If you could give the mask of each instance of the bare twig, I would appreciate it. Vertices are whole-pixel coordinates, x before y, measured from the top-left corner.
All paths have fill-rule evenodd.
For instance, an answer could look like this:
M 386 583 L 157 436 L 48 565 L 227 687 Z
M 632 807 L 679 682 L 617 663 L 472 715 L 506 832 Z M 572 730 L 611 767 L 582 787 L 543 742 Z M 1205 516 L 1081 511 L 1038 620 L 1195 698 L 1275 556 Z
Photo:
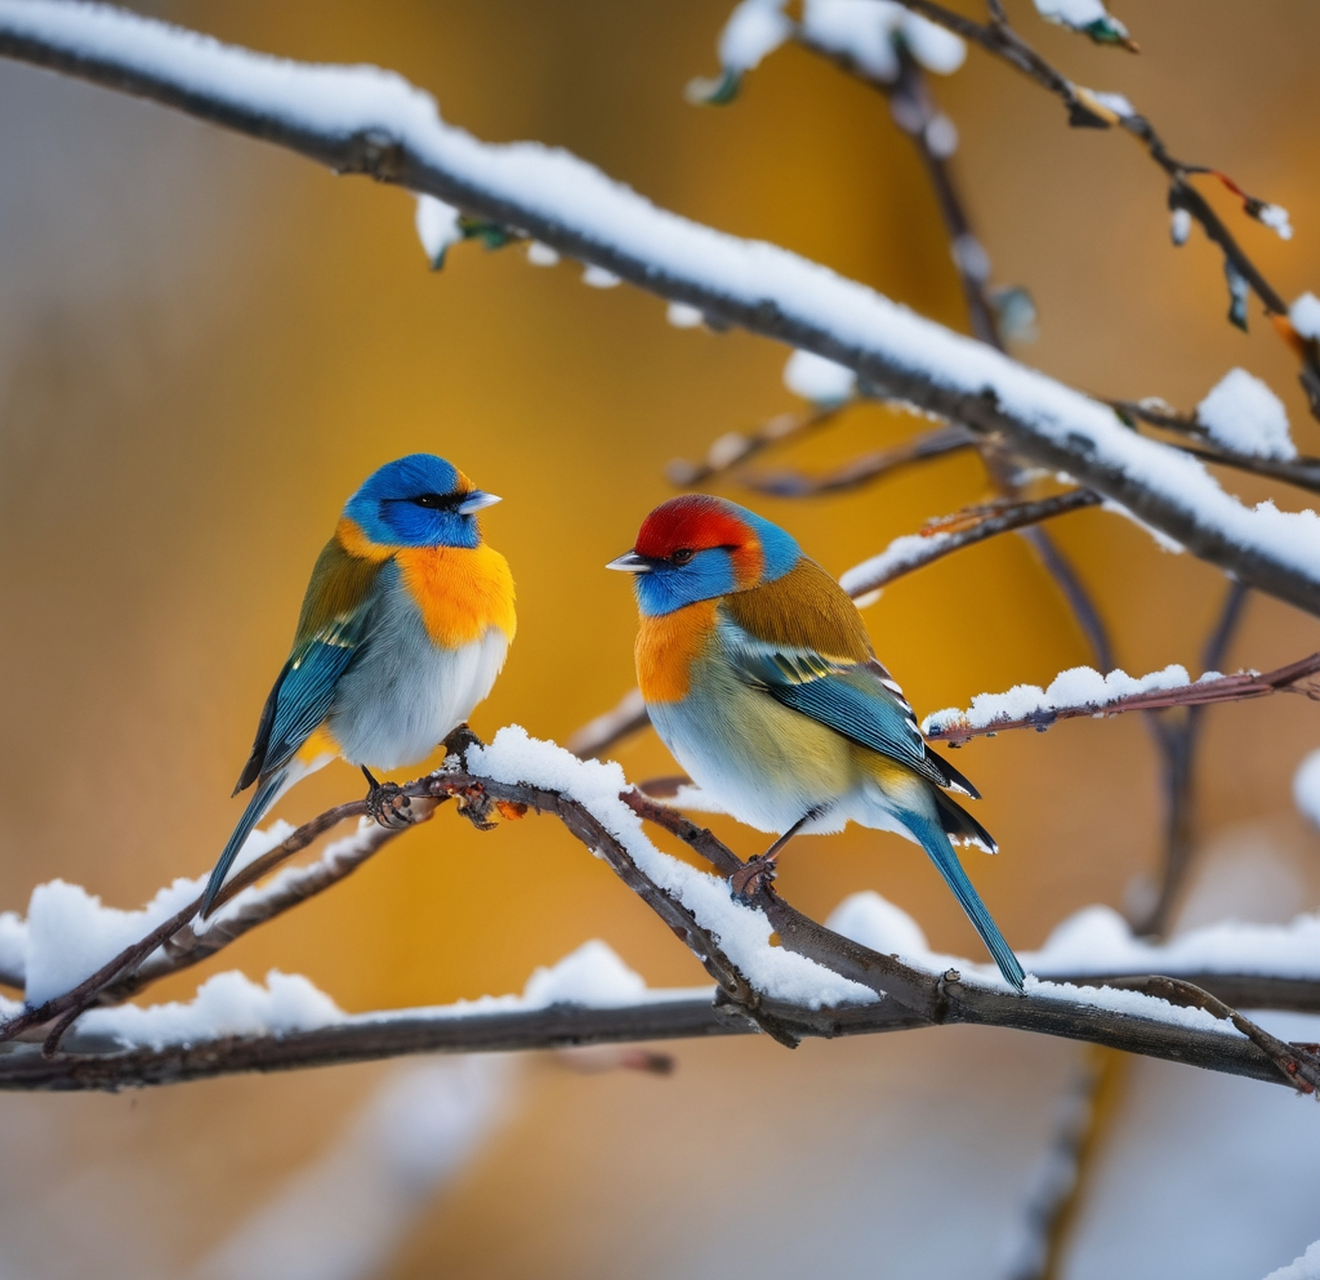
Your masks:
M 690 487 L 703 483 L 747 461 L 771 446 L 799 438 L 835 420 L 848 404 L 818 405 L 805 412 L 780 414 L 767 420 L 750 433 L 730 432 L 713 442 L 702 462 L 696 463 L 683 459 L 673 459 L 666 468 L 666 479 L 677 487 Z
M 1191 707 L 1252 699 L 1280 692 L 1297 693 L 1320 701 L 1320 686 L 1309 683 L 1310 677 L 1320 674 L 1320 652 L 1285 666 L 1267 673 L 1244 671 L 1217 679 L 1163 689 L 1145 691 L 1102 704 L 1081 704 L 1040 710 L 1023 717 L 997 719 L 984 725 L 955 722 L 931 729 L 926 735 L 929 740 L 959 745 L 977 736 L 992 736 L 1005 731 L 1028 728 L 1044 731 L 1057 721 L 1080 717 L 1102 718 L 1131 711 L 1150 711 L 1180 706 Z
M 1175 902 L 1185 880 L 1195 852 L 1194 766 L 1200 742 L 1206 702 L 1189 704 L 1181 720 L 1171 724 L 1166 714 L 1149 714 L 1145 719 L 1162 757 L 1165 804 L 1164 823 L 1165 836 L 1162 869 L 1149 910 L 1133 923 L 1137 933 L 1160 934 L 1165 931 Z M 1242 584 L 1233 580 L 1228 586 L 1218 620 L 1208 637 L 1201 656 L 1202 670 L 1219 670 L 1243 614 L 1248 592 Z
M 810 475 L 788 470 L 769 471 L 744 477 L 742 483 L 756 491 L 780 497 L 805 497 L 850 490 L 909 465 L 926 461 L 977 446 L 979 437 L 968 429 L 955 424 L 924 431 L 892 447 L 871 452 L 820 475 Z
M 650 722 L 640 690 L 634 687 L 620 699 L 613 708 L 590 721 L 572 734 L 566 742 L 567 748 L 584 759 L 600 756 L 619 742 L 648 727 Z

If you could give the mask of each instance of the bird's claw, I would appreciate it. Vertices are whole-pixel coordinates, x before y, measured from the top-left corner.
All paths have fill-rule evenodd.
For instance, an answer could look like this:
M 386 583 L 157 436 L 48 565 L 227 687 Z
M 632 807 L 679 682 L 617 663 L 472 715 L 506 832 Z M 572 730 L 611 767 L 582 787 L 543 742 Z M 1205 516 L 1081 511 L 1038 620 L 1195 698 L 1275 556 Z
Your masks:
M 773 883 L 777 870 L 775 859 L 758 855 L 753 857 L 729 878 L 729 882 L 733 897 L 740 902 L 750 905 L 753 899 L 762 888 L 767 888 Z
M 406 794 L 400 785 L 389 781 L 381 782 L 373 781 L 366 799 L 368 813 L 377 824 L 388 829 L 401 830 L 413 824 L 418 819 L 412 811 L 411 797 Z

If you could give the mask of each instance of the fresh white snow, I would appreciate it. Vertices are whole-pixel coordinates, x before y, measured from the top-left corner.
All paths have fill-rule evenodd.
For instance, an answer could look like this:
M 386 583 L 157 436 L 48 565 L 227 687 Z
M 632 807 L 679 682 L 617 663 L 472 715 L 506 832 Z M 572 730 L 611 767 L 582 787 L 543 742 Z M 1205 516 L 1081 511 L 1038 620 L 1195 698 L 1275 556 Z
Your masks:
M 536 968 L 524 988 L 524 999 L 529 1006 L 548 1006 L 556 1004 L 572 1004 L 595 1008 L 616 1007 L 637 1003 L 646 997 L 647 984 L 641 976 L 627 966 L 607 944 L 599 940 L 590 940 L 553 966 Z
M 1183 518 L 1289 570 L 1311 578 L 1320 577 L 1320 520 L 1314 512 L 1282 513 L 1271 502 L 1248 508 L 1224 491 L 1199 461 L 1123 428 L 1110 409 L 980 344 L 933 324 L 867 288 L 774 246 L 738 239 L 668 213 L 565 152 L 530 143 L 490 146 L 439 120 L 434 100 L 396 75 L 373 68 L 312 66 L 259 55 L 122 11 L 51 0 L 0 0 L 0 31 L 31 36 L 89 58 L 112 61 L 235 108 L 335 138 L 375 131 L 399 140 L 443 181 L 446 191 L 478 191 L 514 210 L 539 239 L 552 243 L 558 234 L 616 274 L 626 271 L 663 293 L 681 289 L 689 306 L 723 299 L 743 307 L 773 307 L 793 328 L 798 346 L 816 346 L 881 383 L 886 367 L 963 396 L 994 395 L 1002 409 L 1038 438 L 1143 486 Z M 773 18 L 774 6 L 750 5 Z
M 460 214 L 456 208 L 430 195 L 422 194 L 416 197 L 415 227 L 428 261 L 434 269 L 442 266 L 447 248 L 464 239 L 459 223 Z
M 939 548 L 953 539 L 954 535 L 946 532 L 937 532 L 927 535 L 919 534 L 903 535 L 895 539 L 879 554 L 845 571 L 838 580 L 844 591 L 855 597 L 871 592 L 875 583 L 884 583 L 901 572 L 930 558 Z M 877 594 L 867 600 L 868 604 L 879 598 Z
M 1260 222 L 1272 229 L 1284 240 L 1291 240 L 1293 233 L 1288 210 L 1282 206 L 1267 203 L 1262 206 L 1256 215 Z
M 1234 368 L 1220 380 L 1197 407 L 1196 420 L 1206 428 L 1211 440 L 1231 451 L 1288 461 L 1297 457 L 1297 450 L 1290 437 L 1287 414 L 1283 403 L 1265 383 L 1241 368 Z
M 957 70 L 965 59 L 966 47 L 960 38 L 890 0 L 804 0 L 801 31 L 813 44 L 848 58 L 867 74 L 886 83 L 896 80 L 900 69 L 897 47 L 900 42 L 909 49 L 915 59 L 927 69 L 945 75 Z
M 214 975 L 199 987 L 193 1000 L 141 1007 L 131 1004 L 85 1012 L 77 1024 L 79 1034 L 111 1037 L 126 1046 L 147 1046 L 158 1049 L 175 1044 L 191 1044 L 229 1036 L 252 1036 L 314 1030 L 342 1021 L 345 1016 L 332 1000 L 301 975 L 286 975 L 272 968 L 263 987 L 235 970 Z
M 503 727 L 489 746 L 470 749 L 467 759 L 473 771 L 507 783 L 520 782 L 556 791 L 581 802 L 624 847 L 647 877 L 683 904 L 704 928 L 710 930 L 730 959 L 758 990 L 767 995 L 811 1007 L 875 1002 L 876 993 L 783 948 L 769 945 L 773 927 L 762 911 L 734 902 L 725 879 L 697 870 L 657 849 L 644 833 L 641 819 L 618 798 L 629 785 L 620 766 L 613 762 L 583 761 L 555 744 L 531 738 L 520 726 Z
M 1094 708 L 1099 711 L 1107 705 L 1139 693 L 1175 688 L 1191 683 L 1187 670 L 1179 664 L 1172 664 L 1162 670 L 1135 678 L 1118 668 L 1105 675 L 1085 665 L 1069 669 L 1056 676 L 1047 689 L 1025 684 L 1017 685 L 1003 693 L 983 693 L 975 696 L 969 709 L 950 708 L 932 713 L 923 722 L 923 732 L 928 734 L 961 727 L 985 728 L 996 723 L 1024 719 L 1037 714 L 1056 712 L 1061 709 Z M 1198 684 L 1223 678 L 1220 673 L 1212 672 L 1201 676 Z
M 856 375 L 851 369 L 806 351 L 796 350 L 789 357 L 784 367 L 783 380 L 787 388 L 795 394 L 814 403 L 826 405 L 843 403 L 853 398 L 856 392 Z
M 1263 1280 L 1320 1280 L 1320 1240 L 1308 1246 L 1304 1254 L 1289 1264 L 1279 1268 L 1269 1274 Z
M 786 0 L 744 0 L 733 9 L 719 37 L 718 52 L 721 66 L 736 75 L 754 69 L 762 59 L 786 41 L 792 33 L 792 23 L 782 11 Z
M 1315 826 L 1320 828 L 1320 750 L 1314 750 L 1303 759 L 1294 774 L 1292 786 L 1294 802 L 1299 811 Z
M 1289 319 L 1297 333 L 1304 338 L 1311 339 L 1320 338 L 1320 299 L 1310 292 L 1305 292 L 1294 301 L 1289 310 Z

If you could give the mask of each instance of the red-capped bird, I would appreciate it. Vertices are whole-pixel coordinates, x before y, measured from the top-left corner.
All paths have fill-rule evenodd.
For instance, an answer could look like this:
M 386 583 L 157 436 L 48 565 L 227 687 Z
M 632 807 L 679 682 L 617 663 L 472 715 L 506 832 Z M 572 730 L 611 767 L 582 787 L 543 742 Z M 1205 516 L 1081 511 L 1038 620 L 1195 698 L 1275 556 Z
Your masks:
M 871 828 L 894 831 L 922 845 L 967 914 L 1008 982 L 1021 991 L 1025 973 L 965 874 L 950 841 L 997 850 L 992 836 L 943 789 L 979 797 L 971 783 L 927 746 L 902 691 L 875 656 L 858 610 L 843 590 L 783 529 L 730 501 L 693 494 L 660 504 L 644 521 L 633 549 L 608 565 L 633 574 L 641 618 L 635 653 L 640 687 L 651 719 L 668 748 L 696 782 L 737 819 L 780 837 L 752 868 L 766 873 L 786 841 L 798 832 L 836 833 L 850 820 Z

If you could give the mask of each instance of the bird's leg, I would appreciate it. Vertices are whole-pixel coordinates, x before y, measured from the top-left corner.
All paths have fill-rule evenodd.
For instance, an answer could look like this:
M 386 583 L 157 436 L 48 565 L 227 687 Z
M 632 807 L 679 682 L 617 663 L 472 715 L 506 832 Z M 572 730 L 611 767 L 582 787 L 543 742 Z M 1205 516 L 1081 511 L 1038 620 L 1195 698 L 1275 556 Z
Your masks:
M 389 781 L 379 782 L 365 765 L 361 765 L 361 770 L 369 784 L 369 790 L 366 800 L 369 815 L 381 826 L 390 829 L 402 829 L 412 824 L 416 819 L 411 812 L 411 799 L 398 784 Z
M 776 839 L 764 854 L 755 856 L 730 877 L 729 882 L 734 898 L 748 904 L 759 889 L 773 883 L 777 868 L 777 859 L 781 851 L 806 823 L 822 815 L 829 805 L 821 805 L 811 808 L 785 832 Z

